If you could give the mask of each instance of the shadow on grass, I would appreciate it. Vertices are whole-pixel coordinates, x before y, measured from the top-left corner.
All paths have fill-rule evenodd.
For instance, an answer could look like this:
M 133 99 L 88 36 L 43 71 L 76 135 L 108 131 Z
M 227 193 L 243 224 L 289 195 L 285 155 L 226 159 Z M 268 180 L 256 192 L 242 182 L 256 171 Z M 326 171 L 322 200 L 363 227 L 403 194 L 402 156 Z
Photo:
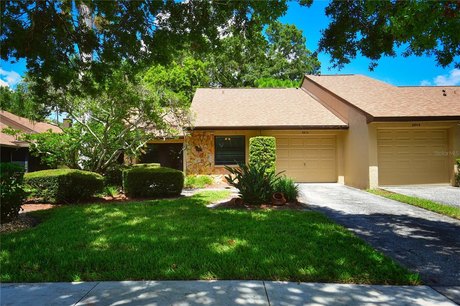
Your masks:
M 137 202 L 126 204 L 99 204 L 80 206 L 62 207 L 38 214 L 47 220 L 35 228 L 19 233 L 2 235 L 2 249 L 0 254 L 1 274 L 0 278 L 2 282 L 66 281 L 168 279 L 252 279 L 360 283 L 397 284 L 412 284 L 417 281 L 417 277 L 376 251 L 352 234 L 317 212 L 264 210 L 258 211 L 210 210 L 205 205 L 226 196 L 217 192 L 208 192 L 181 199 Z

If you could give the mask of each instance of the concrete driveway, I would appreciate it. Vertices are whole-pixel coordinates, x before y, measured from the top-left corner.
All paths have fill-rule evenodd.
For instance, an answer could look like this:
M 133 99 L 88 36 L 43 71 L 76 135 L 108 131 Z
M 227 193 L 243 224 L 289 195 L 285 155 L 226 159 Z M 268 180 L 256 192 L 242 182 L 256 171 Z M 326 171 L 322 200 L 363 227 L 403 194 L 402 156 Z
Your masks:
M 460 188 L 444 185 L 446 186 L 434 186 L 427 185 L 423 186 L 406 186 L 384 187 L 382 189 L 401 194 L 426 199 L 445 204 L 460 207 Z
M 460 303 L 460 221 L 419 208 L 371 194 L 364 191 L 337 184 L 299 184 L 302 200 L 315 210 L 321 211 L 329 217 L 357 234 L 374 247 L 391 257 L 410 269 L 419 273 L 424 283 L 432 286 L 439 291 L 448 290 L 453 294 L 456 301 Z M 442 286 L 453 286 L 448 288 Z

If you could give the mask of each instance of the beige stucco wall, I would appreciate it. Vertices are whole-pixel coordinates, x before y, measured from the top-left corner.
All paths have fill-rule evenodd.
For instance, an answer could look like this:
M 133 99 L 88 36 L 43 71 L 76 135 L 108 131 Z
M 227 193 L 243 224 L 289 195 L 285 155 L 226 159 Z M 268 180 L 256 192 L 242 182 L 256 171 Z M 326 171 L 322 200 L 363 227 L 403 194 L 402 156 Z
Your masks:
M 249 158 L 248 154 L 249 150 L 249 138 L 256 136 L 270 136 L 279 137 L 283 136 L 316 135 L 335 135 L 337 140 L 337 148 L 336 152 L 337 156 L 337 180 L 340 184 L 344 182 L 344 174 L 343 147 L 345 131 L 339 130 L 215 130 L 205 131 L 195 130 L 189 134 L 185 139 L 185 165 L 187 174 L 226 174 L 224 166 L 214 165 L 214 136 L 240 135 L 244 135 L 246 144 L 245 149 L 245 157 L 247 163 Z

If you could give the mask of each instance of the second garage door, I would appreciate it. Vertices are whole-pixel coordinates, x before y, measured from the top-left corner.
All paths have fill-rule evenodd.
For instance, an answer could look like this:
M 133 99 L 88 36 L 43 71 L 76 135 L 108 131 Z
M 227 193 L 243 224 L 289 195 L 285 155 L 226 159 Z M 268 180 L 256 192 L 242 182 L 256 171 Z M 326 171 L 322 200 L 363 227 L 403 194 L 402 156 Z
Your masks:
M 276 137 L 277 145 L 277 171 L 285 171 L 284 174 L 298 182 L 337 182 L 336 165 L 336 136 L 322 136 L 297 136 L 287 137 L 289 136 Z
M 379 185 L 425 184 L 444 183 L 449 183 L 448 158 L 448 135 L 447 130 L 378 130 L 378 154 L 379 176 Z

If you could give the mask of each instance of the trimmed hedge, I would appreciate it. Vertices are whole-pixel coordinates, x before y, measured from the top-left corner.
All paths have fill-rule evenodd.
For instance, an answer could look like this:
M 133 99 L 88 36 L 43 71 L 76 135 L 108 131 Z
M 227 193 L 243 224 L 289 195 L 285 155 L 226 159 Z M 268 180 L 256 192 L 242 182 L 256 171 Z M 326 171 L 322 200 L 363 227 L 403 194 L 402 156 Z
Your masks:
M 275 137 L 265 136 L 258 136 L 250 138 L 249 143 L 249 166 L 252 167 L 262 167 L 262 166 L 266 168 L 267 173 L 275 173 L 276 169 L 276 141 Z
M 184 184 L 184 174 L 180 171 L 165 167 L 134 167 L 123 172 L 123 187 L 125 194 L 132 198 L 141 197 L 153 197 L 174 196 L 178 196 L 182 191 Z
M 41 198 L 45 201 L 53 203 L 71 203 L 89 199 L 97 193 L 103 192 L 104 178 L 99 174 L 92 172 L 73 169 L 54 169 L 52 170 L 46 170 L 28 173 L 25 176 L 25 183 L 34 190 L 34 195 Z
M 11 221 L 18 216 L 21 207 L 26 196 L 26 194 L 23 188 L 23 183 L 24 169 L 19 165 L 12 163 L 0 163 L 0 223 L 5 223 Z
M 133 168 L 157 168 L 161 167 L 160 163 L 137 163 L 139 164 L 134 164 L 130 166 Z

